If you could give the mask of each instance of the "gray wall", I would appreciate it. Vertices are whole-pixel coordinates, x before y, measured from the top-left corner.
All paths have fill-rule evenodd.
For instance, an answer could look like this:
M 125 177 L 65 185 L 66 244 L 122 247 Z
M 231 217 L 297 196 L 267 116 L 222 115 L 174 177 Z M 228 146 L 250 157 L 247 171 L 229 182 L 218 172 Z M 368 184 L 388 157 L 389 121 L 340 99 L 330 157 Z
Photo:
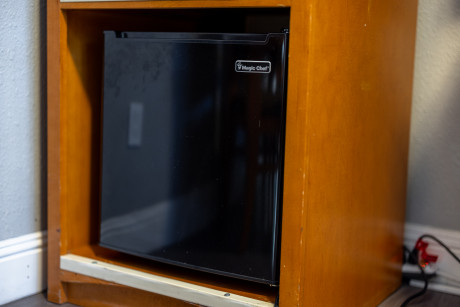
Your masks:
M 415 71 L 411 134 L 408 191 L 407 222 L 433 226 L 446 229 L 460 230 L 460 0 L 419 0 L 419 10 L 417 30 Z
M 44 162 L 46 148 L 44 124 L 45 108 L 45 83 L 46 79 L 45 62 L 46 49 L 45 28 L 45 0 L 0 0 L 0 7 L 0 240 L 11 238 L 45 229 L 45 216 L 44 212 L 45 204 L 45 166 Z

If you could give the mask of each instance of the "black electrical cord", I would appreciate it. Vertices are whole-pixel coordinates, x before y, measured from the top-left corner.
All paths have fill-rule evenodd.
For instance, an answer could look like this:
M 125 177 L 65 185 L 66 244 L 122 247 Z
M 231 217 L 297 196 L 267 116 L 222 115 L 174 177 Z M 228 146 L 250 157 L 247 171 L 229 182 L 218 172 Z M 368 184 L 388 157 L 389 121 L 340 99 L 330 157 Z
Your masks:
M 406 307 L 409 302 L 418 297 L 423 295 L 427 291 L 428 285 L 428 279 L 424 271 L 424 270 L 419 263 L 419 259 L 414 259 L 415 257 L 413 253 L 405 246 L 404 247 L 405 254 L 407 252 L 412 261 L 416 263 L 416 264 L 420 270 L 422 277 L 424 281 L 424 286 L 422 290 L 407 298 L 401 305 L 401 307 Z
M 408 303 L 415 298 L 420 296 L 424 294 L 426 292 L 428 285 L 428 279 L 425 273 L 423 268 L 421 267 L 419 263 L 419 259 L 416 259 L 415 254 L 409 250 L 405 245 L 404 248 L 405 252 L 408 252 L 409 258 L 411 258 L 411 262 L 416 263 L 420 270 L 425 283 L 423 289 L 405 300 L 401 305 L 401 307 L 407 306 Z M 452 250 L 448 247 L 440 240 L 434 236 L 429 234 L 425 234 L 421 236 L 420 236 L 417 242 L 425 238 L 428 238 L 433 240 L 443 247 L 444 247 L 447 252 L 458 262 L 460 263 L 460 259 L 454 254 Z

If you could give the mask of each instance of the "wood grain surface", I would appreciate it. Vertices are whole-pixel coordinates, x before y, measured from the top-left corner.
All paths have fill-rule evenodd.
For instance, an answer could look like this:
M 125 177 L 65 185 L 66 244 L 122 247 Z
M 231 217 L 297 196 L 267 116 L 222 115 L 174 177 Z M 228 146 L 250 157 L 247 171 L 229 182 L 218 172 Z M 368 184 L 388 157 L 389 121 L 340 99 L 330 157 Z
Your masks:
M 287 131 L 280 296 L 281 306 L 374 306 L 399 286 L 405 201 L 405 193 L 416 15 L 416 1 L 337 1 L 332 5 L 326 1 L 307 1 L 309 5 L 291 4 L 291 36 L 288 96 Z
M 96 1 L 90 2 L 62 2 L 59 6 L 63 9 L 80 9 L 84 10 L 89 9 L 130 9 L 175 8 L 252 8 L 275 7 L 290 7 L 292 0 L 253 0 L 249 1 L 245 0 L 204 0 L 167 1 L 161 0 L 159 1 L 120 1 L 110 2 L 104 1 L 100 2 Z
M 47 169 L 47 187 L 48 207 L 47 212 L 48 234 L 47 265 L 48 287 L 48 297 L 52 302 L 61 303 L 66 301 L 65 295 L 59 277 L 59 264 L 61 240 L 61 216 L 63 215 L 62 200 L 65 193 L 61 188 L 61 182 L 63 175 L 61 167 L 61 159 L 64 155 L 65 149 L 61 142 L 62 131 L 61 118 L 61 48 L 65 31 L 61 31 L 64 27 L 64 20 L 57 1 L 48 1 L 47 6 Z
M 160 306 L 183 307 L 197 306 L 197 305 L 189 303 L 176 299 L 137 289 L 121 285 L 66 271 L 61 271 L 60 274 L 66 292 L 71 299 L 72 303 L 81 306 L 95 307 L 104 306 Z
M 100 115 L 102 91 L 102 66 L 103 30 L 163 31 L 201 31 L 211 28 L 221 32 L 246 31 L 244 18 L 254 13 L 270 26 L 271 16 L 290 19 L 289 66 L 281 257 L 280 306 L 375 306 L 399 286 L 404 216 L 409 127 L 417 1 L 380 0 L 332 1 L 308 0 L 253 0 L 81 2 L 61 3 L 57 0 L 48 0 L 48 259 L 48 298 L 57 303 L 69 301 L 85 305 L 104 302 L 123 293 L 127 297 L 143 300 L 151 296 L 137 290 L 98 282 L 78 274 L 71 276 L 59 269 L 59 255 L 72 252 L 119 264 L 224 289 L 234 287 L 250 295 L 262 296 L 272 301 L 277 293 L 226 280 L 218 281 L 209 277 L 183 276 L 181 272 L 158 269 L 126 258 L 93 251 L 98 238 L 99 204 Z M 159 307 L 169 301 L 155 295 Z

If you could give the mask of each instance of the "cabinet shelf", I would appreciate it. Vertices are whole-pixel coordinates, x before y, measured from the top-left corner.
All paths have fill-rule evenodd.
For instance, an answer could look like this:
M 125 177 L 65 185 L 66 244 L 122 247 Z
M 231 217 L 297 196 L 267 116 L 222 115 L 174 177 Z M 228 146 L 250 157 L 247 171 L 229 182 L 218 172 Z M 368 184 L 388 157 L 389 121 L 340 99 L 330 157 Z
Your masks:
M 249 302 L 267 303 L 273 305 L 276 299 L 277 289 L 278 288 L 256 283 L 226 278 L 218 275 L 181 268 L 161 263 L 153 262 L 148 260 L 103 248 L 97 245 L 89 245 L 71 251 L 71 253 L 61 256 L 61 270 L 83 274 L 102 279 L 108 281 L 114 281 L 111 277 L 117 270 L 128 276 L 136 280 L 141 278 L 134 272 L 141 272 L 146 275 L 148 279 L 155 279 L 155 277 L 161 277 L 151 287 L 147 287 L 147 291 L 156 293 L 169 283 L 175 283 L 179 287 L 174 291 L 184 291 L 193 296 L 197 293 L 204 293 L 205 296 L 208 290 L 214 296 L 217 292 L 230 293 L 237 296 L 241 299 L 247 298 Z M 111 269 L 113 274 L 109 276 L 105 276 L 103 272 L 108 266 Z M 61 279 L 65 282 L 73 282 L 75 277 Z M 93 267 L 86 265 L 94 261 L 98 265 Z M 81 267 L 86 267 L 86 271 L 78 271 Z M 232 299 L 227 304 L 235 303 Z M 133 284 L 129 284 L 133 286 L 137 285 L 135 280 Z M 68 263 L 63 265 L 62 259 Z M 120 282 L 124 279 L 120 277 Z
M 281 306 L 376 305 L 399 286 L 402 249 L 409 128 L 417 1 L 387 1 L 326 4 L 327 1 L 305 0 L 111 1 L 77 2 L 48 0 L 47 14 L 48 30 L 48 298 L 55 303 L 70 302 L 87 305 L 121 302 L 134 305 L 152 302 L 159 306 L 184 306 L 183 300 L 168 297 L 167 291 L 160 294 L 123 283 L 127 276 L 117 280 L 107 280 L 102 276 L 78 271 L 79 265 L 89 259 L 133 273 L 139 272 L 162 277 L 273 304 L 278 296 Z M 283 28 L 290 30 L 281 252 L 279 288 L 159 264 L 98 247 L 100 156 L 100 111 L 101 107 L 103 30 L 137 31 L 252 32 L 259 33 L 276 32 Z M 77 272 L 64 264 L 75 263 Z

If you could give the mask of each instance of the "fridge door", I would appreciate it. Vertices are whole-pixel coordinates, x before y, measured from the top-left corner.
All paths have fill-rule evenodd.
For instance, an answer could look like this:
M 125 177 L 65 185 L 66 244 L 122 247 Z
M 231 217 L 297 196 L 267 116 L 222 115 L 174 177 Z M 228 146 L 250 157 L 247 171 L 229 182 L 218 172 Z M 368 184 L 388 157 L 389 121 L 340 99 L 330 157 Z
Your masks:
M 105 247 L 163 262 L 270 284 L 278 284 L 279 258 L 279 238 L 283 172 L 285 93 L 287 50 L 287 34 L 222 34 L 105 32 L 101 204 L 100 244 Z

